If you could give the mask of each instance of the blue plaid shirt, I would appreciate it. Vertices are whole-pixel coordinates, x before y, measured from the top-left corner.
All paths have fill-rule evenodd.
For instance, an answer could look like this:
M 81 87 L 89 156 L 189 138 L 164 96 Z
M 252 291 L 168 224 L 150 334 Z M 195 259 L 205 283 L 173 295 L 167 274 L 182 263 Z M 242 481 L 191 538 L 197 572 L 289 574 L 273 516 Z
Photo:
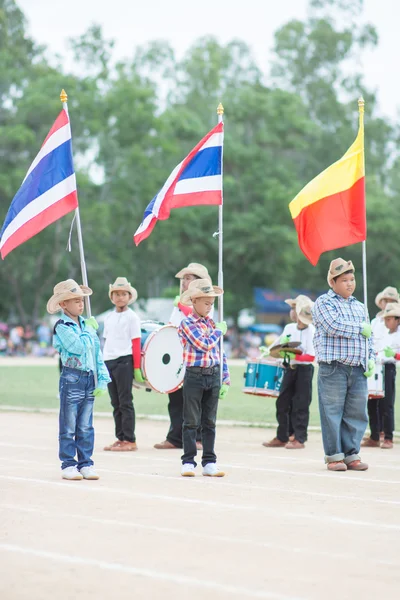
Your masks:
M 92 371 L 97 373 L 98 385 L 99 388 L 106 389 L 107 385 L 111 380 L 101 352 L 99 339 L 95 331 L 90 327 L 86 328 L 84 318 L 78 317 L 79 325 L 62 311 L 61 322 L 56 323 L 55 330 L 53 337 L 53 346 L 60 354 L 63 366 L 74 368 L 84 371 Z
M 313 308 L 313 320 L 316 330 L 314 338 L 314 344 L 318 362 L 328 362 L 337 361 L 346 365 L 355 366 L 362 365 L 366 370 L 366 339 L 361 333 L 362 328 L 361 324 L 365 321 L 365 314 L 364 305 L 352 296 L 346 299 L 337 294 L 332 289 L 317 299 Z M 374 358 L 372 337 L 368 339 L 369 358 Z

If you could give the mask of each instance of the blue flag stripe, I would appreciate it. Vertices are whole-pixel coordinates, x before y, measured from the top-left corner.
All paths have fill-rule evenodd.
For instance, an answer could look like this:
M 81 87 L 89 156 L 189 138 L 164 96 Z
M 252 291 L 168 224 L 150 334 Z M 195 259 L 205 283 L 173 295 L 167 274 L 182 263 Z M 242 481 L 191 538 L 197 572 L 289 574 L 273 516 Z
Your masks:
M 216 146 L 214 147 L 206 148 L 197 153 L 186 167 L 179 177 L 179 180 L 210 176 L 216 175 L 220 175 L 222 170 L 222 146 Z

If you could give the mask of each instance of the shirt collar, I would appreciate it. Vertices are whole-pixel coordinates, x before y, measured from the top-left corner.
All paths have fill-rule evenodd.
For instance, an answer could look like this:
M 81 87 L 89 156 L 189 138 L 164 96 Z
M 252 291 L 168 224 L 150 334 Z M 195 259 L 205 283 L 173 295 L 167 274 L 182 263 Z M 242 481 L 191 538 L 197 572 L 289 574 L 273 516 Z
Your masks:
M 189 320 L 190 318 L 193 322 L 197 322 L 202 320 L 205 322 L 209 322 L 211 321 L 210 317 L 206 316 L 207 317 L 202 317 L 198 315 L 193 311 L 188 317 Z
M 340 300 L 343 301 L 347 301 L 347 300 L 352 302 L 356 300 L 357 299 L 353 296 L 351 296 L 347 299 L 344 298 L 340 295 L 336 293 L 331 289 L 326 294 L 332 298 L 335 298 Z
M 75 321 L 67 315 L 62 311 L 62 320 L 69 322 L 75 325 L 75 326 L 77 325 L 76 321 Z M 84 325 L 84 319 L 80 316 L 78 316 L 79 322 L 81 329 Z

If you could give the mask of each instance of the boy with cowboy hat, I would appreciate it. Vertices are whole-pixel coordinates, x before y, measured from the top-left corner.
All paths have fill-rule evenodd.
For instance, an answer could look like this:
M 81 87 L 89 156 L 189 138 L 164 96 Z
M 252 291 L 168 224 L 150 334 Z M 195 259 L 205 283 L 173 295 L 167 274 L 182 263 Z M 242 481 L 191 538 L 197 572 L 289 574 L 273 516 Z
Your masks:
M 330 263 L 327 280 L 331 289 L 316 300 L 313 309 L 313 318 L 316 330 L 314 342 L 319 367 L 318 378 L 318 392 L 322 435 L 327 467 L 329 471 L 344 471 L 348 470 L 363 471 L 368 469 L 368 464 L 361 462 L 359 454 L 360 445 L 367 423 L 366 407 L 368 394 L 367 379 L 374 373 L 374 352 L 371 336 L 371 326 L 365 319 L 365 306 L 352 295 L 356 287 L 353 262 L 337 258 Z M 366 356 L 366 343 L 368 347 L 368 362 Z
M 47 304 L 47 310 L 51 315 L 61 311 L 61 317 L 54 326 L 53 345 L 60 355 L 62 364 L 62 370 L 60 376 L 59 457 L 61 461 L 62 478 L 67 480 L 100 479 L 94 469 L 92 457 L 94 445 L 93 411 L 94 397 L 104 394 L 110 378 L 102 357 L 99 339 L 96 333 L 98 325 L 94 317 L 84 320 L 81 316 L 84 309 L 84 297 L 91 295 L 93 291 L 88 287 L 78 285 L 72 278 L 59 283 L 54 287 L 53 294 Z M 95 389 L 96 377 L 98 385 Z
M 153 446 L 157 449 L 171 449 L 182 448 L 183 403 L 183 392 L 182 387 L 177 390 L 169 394 L 168 410 L 170 419 L 170 426 L 165 440 Z M 188 288 L 189 284 L 196 279 L 207 279 L 212 282 L 206 267 L 198 263 L 189 263 L 189 265 L 178 272 L 175 277 L 180 279 L 180 294 L 184 293 Z M 177 327 L 179 327 L 183 319 L 191 314 L 192 307 L 183 305 L 180 300 L 180 295 L 175 298 L 173 310 L 169 322 Z M 201 450 L 201 432 L 199 428 L 197 435 L 197 448 Z
M 184 361 L 186 368 L 183 386 L 183 435 L 182 476 L 195 476 L 195 457 L 197 453 L 196 442 L 196 432 L 201 423 L 203 453 L 202 458 L 203 476 L 221 477 L 225 474 L 218 468 L 214 449 L 215 441 L 216 418 L 219 398 L 225 398 L 229 390 L 230 380 L 225 353 L 223 357 L 222 387 L 220 374 L 221 364 L 220 348 L 222 336 L 226 333 L 227 327 L 226 322 L 216 323 L 209 317 L 215 298 L 223 294 L 222 288 L 212 285 L 209 279 L 193 280 L 181 297 L 182 305 L 193 305 L 193 312 L 182 321 L 178 331 L 183 347 Z
M 371 436 L 364 441 L 362 446 L 367 447 L 380 447 L 383 449 L 393 449 L 394 415 L 395 390 L 396 368 L 396 361 L 400 359 L 400 333 L 399 329 L 400 319 L 400 305 L 397 301 L 392 303 L 387 303 L 380 314 L 384 321 L 387 333 L 384 339 L 385 346 L 383 350 L 384 375 L 385 397 L 378 400 L 374 399 L 375 403 L 379 402 L 379 407 L 381 410 L 382 420 L 376 405 L 375 411 L 369 412 Z M 380 433 L 382 427 L 384 434 L 384 440 L 380 444 Z
M 141 326 L 139 318 L 134 311 L 128 307 L 137 300 L 137 292 L 125 277 L 117 277 L 114 283 L 109 285 L 109 298 L 116 308 L 105 319 L 103 336 L 105 340 L 103 351 L 104 359 L 112 380 L 108 385 L 108 389 L 111 400 L 115 425 L 115 433 L 117 440 L 103 449 L 103 450 L 116 452 L 137 450 L 135 431 L 135 412 L 133 402 L 132 388 L 133 380 L 143 383 L 144 379 L 141 372 Z
M 371 322 L 375 350 L 377 354 L 382 353 L 386 344 L 386 339 L 388 332 L 383 316 L 383 312 L 387 304 L 399 301 L 399 293 L 395 287 L 387 286 L 384 290 L 378 293 L 375 299 L 376 306 L 380 309 L 376 316 Z M 375 429 L 378 427 L 381 437 L 384 437 L 383 428 L 383 402 L 378 398 L 369 398 L 367 404 L 369 420 L 371 431 L 371 437 L 366 437 L 362 445 L 372 447 L 379 446 L 379 439 L 375 441 Z M 374 437 L 372 437 L 372 428 L 374 431 Z
M 312 383 L 314 368 L 313 363 L 315 356 L 313 340 L 315 330 L 312 324 L 312 316 L 311 312 L 313 303 L 307 296 L 298 296 L 292 309 L 296 315 L 296 323 L 291 323 L 285 326 L 282 336 L 274 345 L 290 342 L 301 342 L 299 349 L 303 352 L 299 355 L 288 352 L 282 352 L 282 358 L 289 359 L 289 364 L 284 363 L 285 371 L 276 405 L 278 426 L 276 438 L 268 442 L 262 444 L 267 447 L 280 447 L 284 446 L 288 449 L 301 449 L 305 447 L 309 418 L 309 408 L 312 398 Z M 289 439 L 290 417 L 292 422 L 294 437 L 293 441 Z

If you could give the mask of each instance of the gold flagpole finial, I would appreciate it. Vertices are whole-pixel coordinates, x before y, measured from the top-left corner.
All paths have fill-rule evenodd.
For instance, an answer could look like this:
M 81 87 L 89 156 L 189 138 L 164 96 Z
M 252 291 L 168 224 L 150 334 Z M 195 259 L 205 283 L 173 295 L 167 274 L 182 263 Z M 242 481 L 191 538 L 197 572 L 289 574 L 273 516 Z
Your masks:
M 224 108 L 222 104 L 223 103 L 219 103 L 218 107 L 217 108 L 217 114 L 219 115 L 223 115 L 224 113 Z
M 362 96 L 360 96 L 358 100 L 358 104 L 359 110 L 360 113 L 364 113 L 365 102 Z
M 68 99 L 67 93 L 66 93 L 64 89 L 63 88 L 60 94 L 60 99 L 62 103 L 66 103 Z

